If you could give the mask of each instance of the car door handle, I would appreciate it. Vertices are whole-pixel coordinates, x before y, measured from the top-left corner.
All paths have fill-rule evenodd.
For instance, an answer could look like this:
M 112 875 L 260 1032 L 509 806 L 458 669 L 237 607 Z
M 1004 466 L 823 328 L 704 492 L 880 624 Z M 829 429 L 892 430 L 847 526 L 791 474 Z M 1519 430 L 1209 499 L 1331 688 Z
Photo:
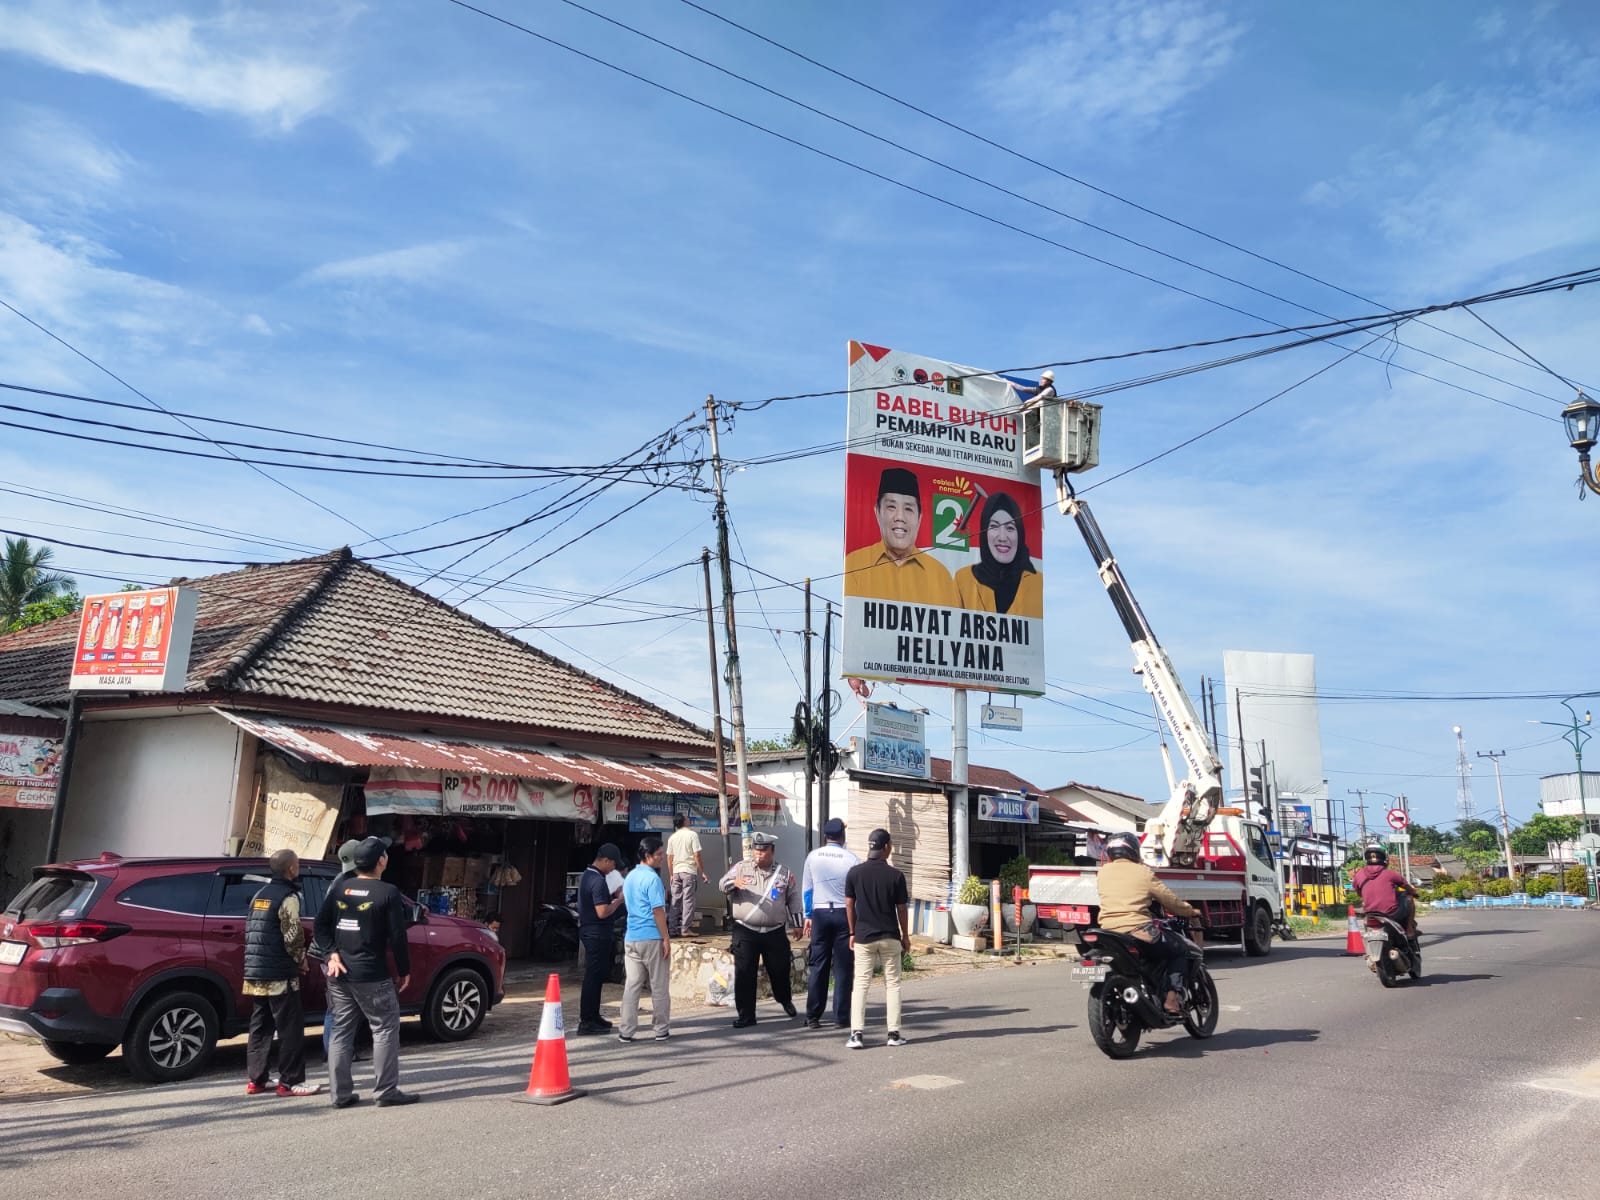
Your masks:
M 239 927 L 234 924 L 223 924 L 218 926 L 218 933 L 229 934 L 238 933 Z

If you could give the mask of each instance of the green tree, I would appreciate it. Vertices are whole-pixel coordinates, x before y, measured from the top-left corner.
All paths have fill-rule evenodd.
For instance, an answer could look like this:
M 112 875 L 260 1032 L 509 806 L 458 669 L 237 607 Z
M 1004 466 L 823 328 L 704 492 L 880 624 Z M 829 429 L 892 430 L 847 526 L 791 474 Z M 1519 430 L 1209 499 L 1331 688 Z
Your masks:
M 768 738 L 770 739 L 752 739 L 747 742 L 746 747 L 748 751 L 755 752 L 798 750 L 802 748 L 800 744 L 790 739 Z
M 1486 829 L 1474 829 L 1464 840 L 1466 847 L 1478 851 L 1493 851 L 1498 847 L 1499 838 L 1496 833 Z
M 1453 840 L 1450 835 L 1433 826 L 1421 824 L 1413 824 L 1409 829 L 1411 839 L 1410 846 L 1413 853 L 1436 854 L 1446 851 L 1453 846 Z
M 61 593 L 73 590 L 76 582 L 68 575 L 48 570 L 54 551 L 48 546 L 33 547 L 26 538 L 7 538 L 4 555 L 0 557 L 0 629 L 11 629 L 29 605 L 49 600 Z
M 22 629 L 48 622 L 77 612 L 82 603 L 81 597 L 74 590 L 25 606 L 20 617 L 1 629 L 0 633 Z
M 1458 822 L 1455 839 L 1458 845 L 1472 845 L 1472 836 L 1479 832 L 1487 832 L 1491 839 L 1498 839 L 1498 833 L 1493 825 L 1480 819 L 1473 818 Z
M 1576 838 L 1581 830 L 1581 820 L 1577 817 L 1554 817 L 1538 812 L 1511 834 L 1512 851 L 1517 854 L 1542 856 L 1548 854 L 1548 843 L 1570 841 Z

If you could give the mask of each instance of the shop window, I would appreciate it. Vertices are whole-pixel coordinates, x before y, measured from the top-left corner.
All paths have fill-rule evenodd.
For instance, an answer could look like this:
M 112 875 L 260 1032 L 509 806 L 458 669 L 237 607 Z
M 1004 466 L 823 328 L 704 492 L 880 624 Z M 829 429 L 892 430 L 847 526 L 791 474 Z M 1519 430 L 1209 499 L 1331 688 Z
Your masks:
M 119 904 L 155 910 L 203 916 L 212 886 L 213 875 L 209 872 L 191 872 L 141 881 L 124 890 L 117 899 Z

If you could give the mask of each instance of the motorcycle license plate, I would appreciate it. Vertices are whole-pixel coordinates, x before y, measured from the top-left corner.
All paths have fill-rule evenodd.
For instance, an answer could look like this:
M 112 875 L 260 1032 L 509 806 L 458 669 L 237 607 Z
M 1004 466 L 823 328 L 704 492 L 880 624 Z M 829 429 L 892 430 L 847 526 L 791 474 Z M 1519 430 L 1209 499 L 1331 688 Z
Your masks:
M 1087 988 L 1105 979 L 1108 973 L 1108 967 L 1104 964 L 1080 964 L 1071 968 L 1072 979 L 1080 982 L 1082 987 Z
M 10 941 L 0 942 L 0 965 L 15 965 L 21 963 L 28 947 L 26 943 Z

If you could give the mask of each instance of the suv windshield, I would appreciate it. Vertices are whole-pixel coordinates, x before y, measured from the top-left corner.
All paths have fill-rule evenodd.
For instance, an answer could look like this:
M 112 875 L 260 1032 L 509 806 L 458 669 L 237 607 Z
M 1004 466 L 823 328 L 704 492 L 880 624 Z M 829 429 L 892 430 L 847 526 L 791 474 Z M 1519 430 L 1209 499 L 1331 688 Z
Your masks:
M 95 888 L 95 880 L 89 875 L 72 872 L 52 872 L 38 877 L 18 894 L 6 909 L 4 914 L 24 920 L 48 920 L 64 915 L 81 915 L 88 905 Z

